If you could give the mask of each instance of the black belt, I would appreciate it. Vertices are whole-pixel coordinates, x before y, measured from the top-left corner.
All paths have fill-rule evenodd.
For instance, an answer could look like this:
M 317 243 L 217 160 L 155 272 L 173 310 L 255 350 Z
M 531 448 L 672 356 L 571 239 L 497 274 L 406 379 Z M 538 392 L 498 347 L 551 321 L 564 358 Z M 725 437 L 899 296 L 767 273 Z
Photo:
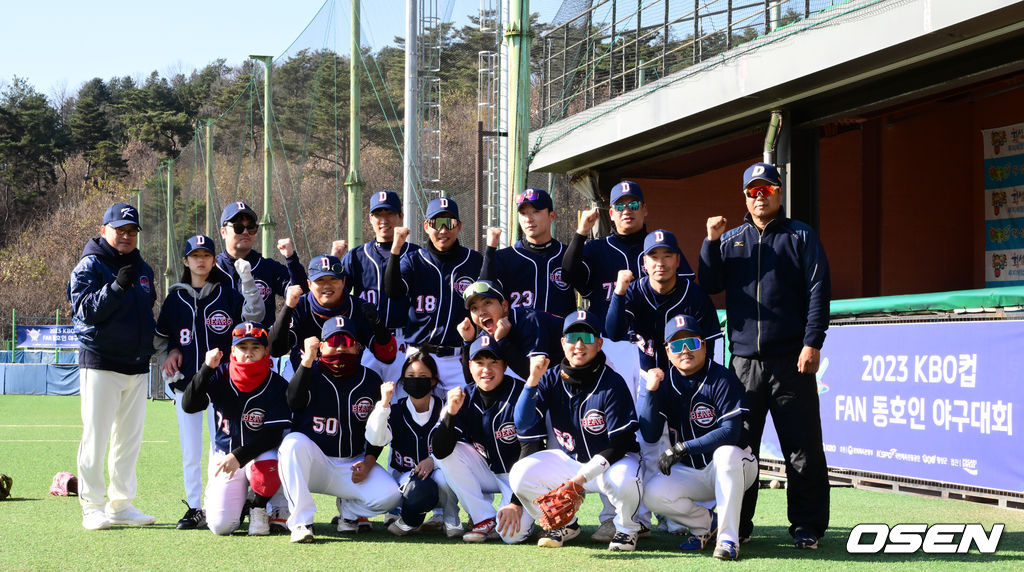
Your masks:
M 434 355 L 438 357 L 451 357 L 459 354 L 461 348 L 455 348 L 430 344 L 423 344 L 418 347 L 420 351 Z

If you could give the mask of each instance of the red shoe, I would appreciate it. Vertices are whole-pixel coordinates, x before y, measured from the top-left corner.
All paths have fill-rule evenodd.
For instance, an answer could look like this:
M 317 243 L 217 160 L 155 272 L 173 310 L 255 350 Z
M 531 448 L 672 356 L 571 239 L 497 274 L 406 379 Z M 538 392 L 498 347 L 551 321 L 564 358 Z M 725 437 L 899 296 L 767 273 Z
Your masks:
M 496 522 L 494 518 L 489 518 L 474 525 L 472 529 L 463 535 L 464 542 L 481 543 L 488 539 L 498 538 L 498 534 L 495 532 Z

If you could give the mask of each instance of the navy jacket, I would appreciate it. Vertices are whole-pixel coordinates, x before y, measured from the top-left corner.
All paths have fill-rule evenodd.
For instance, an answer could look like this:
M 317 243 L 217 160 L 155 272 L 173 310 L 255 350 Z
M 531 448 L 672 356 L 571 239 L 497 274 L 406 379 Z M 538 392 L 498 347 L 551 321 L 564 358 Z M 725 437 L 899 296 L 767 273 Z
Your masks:
M 101 237 L 94 237 L 87 242 L 80 260 L 71 274 L 66 293 L 73 310 L 73 319 L 80 346 L 79 363 L 80 367 L 108 370 L 126 374 L 148 373 L 150 357 L 154 352 L 155 319 L 152 313 L 156 298 L 153 269 L 142 260 L 138 249 L 122 256 Z M 137 276 L 134 283 L 125 291 L 116 284 L 117 271 L 125 265 L 134 265 Z
M 744 224 L 728 231 L 717 241 L 705 240 L 702 246 L 699 270 L 700 284 L 709 295 L 725 290 L 730 349 L 733 354 L 743 357 L 772 357 L 798 351 L 804 346 L 821 349 L 829 321 L 829 307 L 831 296 L 830 272 L 824 249 L 814 231 L 804 223 L 786 218 L 782 210 L 761 232 L 747 214 Z

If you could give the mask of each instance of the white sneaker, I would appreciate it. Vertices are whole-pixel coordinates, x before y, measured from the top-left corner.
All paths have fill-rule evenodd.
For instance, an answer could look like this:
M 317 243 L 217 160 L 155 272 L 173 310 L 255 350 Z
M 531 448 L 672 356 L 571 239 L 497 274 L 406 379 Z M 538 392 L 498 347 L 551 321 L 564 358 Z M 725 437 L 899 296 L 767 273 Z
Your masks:
M 457 523 L 444 523 L 446 537 L 451 538 L 459 538 L 463 536 L 465 532 L 463 526 L 461 522 Z
M 140 510 L 130 504 L 129 507 L 115 513 L 106 513 L 106 517 L 110 520 L 110 524 L 123 525 L 132 525 L 136 526 L 151 525 L 155 523 L 155 517 L 141 512 Z
M 337 519 L 337 531 L 340 533 L 353 533 L 357 532 L 358 528 L 357 520 L 352 520 L 341 518 Z
M 310 525 L 297 525 L 292 529 L 290 539 L 291 543 L 310 543 L 314 541 L 314 536 Z
M 405 536 L 411 534 L 416 528 L 406 524 L 400 517 L 387 526 L 387 531 L 396 536 Z
M 88 530 L 100 530 L 109 529 L 111 525 L 110 521 L 103 510 L 94 508 L 84 510 L 83 513 L 82 526 Z
M 253 536 L 265 536 L 270 534 L 269 516 L 265 508 L 257 508 L 255 507 L 250 509 L 249 516 L 249 522 L 248 535 Z

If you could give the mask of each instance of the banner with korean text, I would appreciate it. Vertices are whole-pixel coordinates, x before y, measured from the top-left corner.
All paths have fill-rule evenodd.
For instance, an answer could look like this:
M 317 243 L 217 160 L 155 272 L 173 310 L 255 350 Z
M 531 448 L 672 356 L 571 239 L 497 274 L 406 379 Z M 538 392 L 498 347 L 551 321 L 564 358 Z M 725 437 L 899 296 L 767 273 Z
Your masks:
M 984 259 L 986 287 L 1024 285 L 1024 123 L 983 131 L 984 162 L 985 224 L 985 255 Z
M 78 348 L 78 338 L 73 325 L 40 325 L 28 326 L 16 325 L 17 339 L 16 345 L 20 348 Z
M 1024 320 L 892 324 L 830 327 L 817 376 L 824 446 L 829 466 L 1017 492 L 1024 490 L 1024 465 L 1017 456 L 1024 417 Z M 768 420 L 761 452 L 766 457 L 781 457 L 778 440 Z

